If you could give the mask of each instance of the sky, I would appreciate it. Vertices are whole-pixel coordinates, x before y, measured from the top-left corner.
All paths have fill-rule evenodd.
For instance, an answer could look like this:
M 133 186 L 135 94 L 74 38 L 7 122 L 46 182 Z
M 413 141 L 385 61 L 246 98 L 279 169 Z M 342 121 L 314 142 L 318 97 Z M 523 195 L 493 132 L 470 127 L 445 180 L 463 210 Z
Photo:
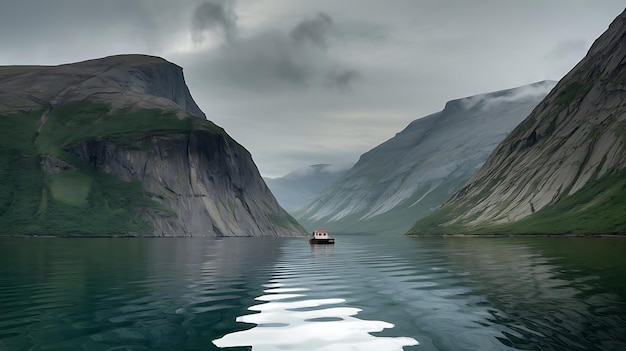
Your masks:
M 441 110 L 448 100 L 520 86 L 543 80 L 559 80 L 583 57 L 593 42 L 624 9 L 623 0 L 304 0 L 3 0 L 0 4 L 0 65 L 56 65 L 118 54 L 146 54 L 160 56 L 182 67 L 193 97 L 209 119 L 222 127 L 249 151 L 263 176 L 278 177 L 300 168 L 315 164 L 352 165 L 364 153 L 395 135 L 413 120 Z

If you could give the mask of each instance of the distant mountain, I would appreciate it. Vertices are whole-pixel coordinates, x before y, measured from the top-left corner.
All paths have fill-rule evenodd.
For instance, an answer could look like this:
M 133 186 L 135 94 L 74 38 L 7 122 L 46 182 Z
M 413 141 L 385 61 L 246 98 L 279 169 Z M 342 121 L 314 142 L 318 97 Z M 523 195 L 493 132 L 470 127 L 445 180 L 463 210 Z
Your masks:
M 402 233 L 409 229 L 416 219 L 427 215 L 443 204 L 453 192 L 462 187 L 479 168 L 491 152 L 519 122 L 523 120 L 553 87 L 556 82 L 544 81 L 521 87 L 473 96 L 448 102 L 443 110 L 414 121 L 394 137 L 362 155 L 354 167 L 336 183 L 309 202 L 301 209 L 292 213 L 305 228 L 321 227 L 340 232 L 391 232 Z
M 182 68 L 161 58 L 142 55 L 120 55 L 57 66 L 0 66 L 0 235 L 112 236 L 116 235 L 201 236 L 281 236 L 304 235 L 304 229 L 281 208 L 264 183 L 248 151 L 234 140 L 221 128 L 207 120 L 192 98 L 184 80 Z
M 293 210 L 302 205 L 313 197 L 330 186 L 348 171 L 349 165 L 316 164 L 296 170 L 282 177 L 276 178 L 264 178 L 268 186 L 282 207 L 289 211 Z
M 542 234 L 583 233 L 626 233 L 626 11 L 616 18 L 605 33 L 596 40 L 583 60 L 562 79 L 554 89 L 534 110 L 497 148 L 471 182 L 460 190 L 436 213 L 417 222 L 410 232 L 415 234 L 446 233 L 538 233 Z

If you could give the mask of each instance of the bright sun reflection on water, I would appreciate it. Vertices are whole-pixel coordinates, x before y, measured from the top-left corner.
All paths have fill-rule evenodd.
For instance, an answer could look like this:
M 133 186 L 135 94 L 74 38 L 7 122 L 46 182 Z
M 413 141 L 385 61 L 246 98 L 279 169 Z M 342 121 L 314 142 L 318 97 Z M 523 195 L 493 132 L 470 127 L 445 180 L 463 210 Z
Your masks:
M 238 317 L 237 322 L 257 324 L 254 328 L 229 334 L 213 341 L 217 347 L 251 346 L 255 351 L 289 350 L 318 350 L 323 351 L 368 350 L 393 351 L 402 350 L 404 346 L 418 345 L 416 339 L 405 337 L 379 337 L 369 334 L 393 327 L 393 324 L 381 321 L 362 320 L 355 317 L 361 310 L 357 308 L 339 306 L 347 301 L 340 298 L 308 299 L 304 293 L 309 289 L 303 288 L 288 288 L 279 283 L 265 285 L 268 289 L 263 291 L 267 294 L 254 299 L 265 303 L 252 306 L 248 310 L 261 312 Z

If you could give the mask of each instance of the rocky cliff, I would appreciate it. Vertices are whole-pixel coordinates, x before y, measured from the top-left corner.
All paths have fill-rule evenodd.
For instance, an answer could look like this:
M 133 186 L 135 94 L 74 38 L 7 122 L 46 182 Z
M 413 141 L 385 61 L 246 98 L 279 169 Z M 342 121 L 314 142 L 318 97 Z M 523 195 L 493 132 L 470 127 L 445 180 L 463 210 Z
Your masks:
M 293 214 L 305 227 L 322 227 L 342 232 L 387 232 L 402 233 L 409 229 L 417 217 L 424 217 L 443 204 L 452 193 L 464 185 L 488 157 L 491 152 L 518 123 L 522 121 L 552 88 L 556 82 L 545 81 L 521 87 L 449 101 L 441 111 L 414 121 L 394 137 L 364 154 L 353 168 L 337 182 Z
M 50 109 L 64 102 L 86 100 L 110 104 L 113 108 L 130 107 L 135 109 L 146 108 L 154 108 L 182 112 L 204 118 L 204 114 L 195 103 L 184 80 L 182 68 L 158 57 L 139 55 L 119 55 L 76 63 L 56 66 L 8 66 L 0 67 L 0 112 L 40 110 L 43 106 Z
M 28 66 L 0 67 L 0 157 L 4 163 L 0 171 L 3 182 L 0 186 L 0 234 L 208 236 L 273 236 L 302 235 L 305 231 L 279 205 L 262 180 L 247 150 L 230 138 L 223 130 L 207 120 L 190 95 L 181 68 L 160 58 L 140 55 L 123 55 L 52 67 Z
M 436 233 L 626 233 L 626 174 L 624 170 L 626 164 L 626 13 L 622 13 L 594 43 L 585 58 L 564 77 L 555 88 L 510 135 L 499 145 L 470 183 L 461 189 L 434 215 L 417 222 L 410 232 L 415 234 Z

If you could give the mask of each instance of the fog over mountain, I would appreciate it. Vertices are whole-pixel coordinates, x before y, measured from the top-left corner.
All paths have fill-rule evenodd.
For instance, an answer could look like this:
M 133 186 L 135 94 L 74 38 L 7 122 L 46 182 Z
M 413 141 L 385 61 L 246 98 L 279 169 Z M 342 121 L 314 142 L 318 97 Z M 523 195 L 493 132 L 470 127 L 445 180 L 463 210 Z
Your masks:
M 264 178 L 268 186 L 282 207 L 289 211 L 297 208 L 316 195 L 330 186 L 348 171 L 351 165 L 345 164 L 340 165 L 322 164 L 316 164 L 296 170 L 282 177 L 276 178 Z
M 464 185 L 480 167 L 492 151 L 518 123 L 522 121 L 555 85 L 554 81 L 543 81 L 530 85 L 449 101 L 443 110 L 414 121 L 394 137 L 362 155 L 354 167 L 336 183 L 293 213 L 297 220 L 306 227 L 323 227 L 342 232 L 402 232 L 407 230 L 415 220 L 430 213 L 446 201 L 452 193 Z

